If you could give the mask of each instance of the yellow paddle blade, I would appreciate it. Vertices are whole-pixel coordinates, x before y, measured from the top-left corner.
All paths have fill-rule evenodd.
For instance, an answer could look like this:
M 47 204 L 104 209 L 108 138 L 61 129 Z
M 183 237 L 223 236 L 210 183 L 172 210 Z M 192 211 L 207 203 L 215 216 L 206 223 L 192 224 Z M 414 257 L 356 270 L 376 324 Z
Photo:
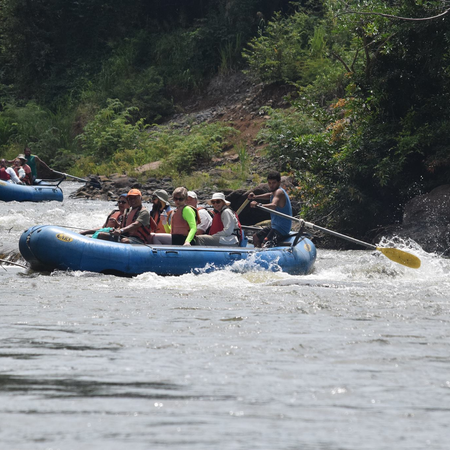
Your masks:
M 411 254 L 401 250 L 394 248 L 383 248 L 377 247 L 377 250 L 384 254 L 388 258 L 393 261 L 411 268 L 417 269 L 421 266 L 421 262 L 419 258 Z

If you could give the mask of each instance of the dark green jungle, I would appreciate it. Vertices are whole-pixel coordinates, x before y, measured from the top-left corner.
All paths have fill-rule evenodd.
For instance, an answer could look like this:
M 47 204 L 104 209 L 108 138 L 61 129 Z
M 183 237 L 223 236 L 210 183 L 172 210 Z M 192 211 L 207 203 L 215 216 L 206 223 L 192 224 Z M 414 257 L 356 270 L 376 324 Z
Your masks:
M 444 1 L 406 0 L 299 0 L 0 0 L 0 157 L 13 158 L 27 146 L 55 169 L 76 175 L 124 173 L 143 177 L 170 177 L 191 189 L 200 189 L 212 182 L 207 168 L 224 153 L 238 155 L 232 162 L 225 159 L 226 175 L 217 188 L 234 188 L 262 181 L 268 165 L 292 176 L 298 184 L 292 193 L 302 204 L 302 218 L 362 238 L 370 231 L 400 221 L 406 201 L 450 181 L 450 44 L 450 4 Z M 224 115 L 221 120 L 178 124 L 174 117 L 183 117 L 184 105 L 202 96 L 211 80 L 229 78 L 240 74 L 258 85 L 286 95 L 282 108 L 268 103 L 253 117 L 262 125 L 251 141 L 240 135 L 236 122 Z M 266 159 L 264 170 L 259 170 L 256 157 Z M 137 173 L 135 168 L 147 165 L 149 170 Z

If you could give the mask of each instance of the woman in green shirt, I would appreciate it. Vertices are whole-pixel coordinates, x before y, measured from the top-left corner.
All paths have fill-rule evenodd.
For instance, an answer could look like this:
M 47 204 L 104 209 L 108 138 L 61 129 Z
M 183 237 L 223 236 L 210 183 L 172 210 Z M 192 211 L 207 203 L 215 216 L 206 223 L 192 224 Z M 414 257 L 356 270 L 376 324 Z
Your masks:
M 194 208 L 186 204 L 187 196 L 187 189 L 183 187 L 178 187 L 173 192 L 172 197 L 177 209 L 173 214 L 170 229 L 170 234 L 159 233 L 153 234 L 153 245 L 181 245 L 190 246 L 195 237 L 197 229 L 197 225 L 200 221 L 197 210 Z

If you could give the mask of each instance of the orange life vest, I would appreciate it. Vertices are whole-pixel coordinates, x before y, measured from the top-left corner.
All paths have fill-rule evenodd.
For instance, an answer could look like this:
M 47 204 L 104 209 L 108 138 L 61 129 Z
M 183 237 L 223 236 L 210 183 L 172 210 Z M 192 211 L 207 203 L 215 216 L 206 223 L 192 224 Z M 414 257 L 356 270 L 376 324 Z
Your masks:
M 127 233 L 128 236 L 132 236 L 136 237 L 140 239 L 145 243 L 151 243 L 152 240 L 150 227 L 144 226 L 142 225 L 137 229 Z M 142 208 L 142 205 L 140 207 L 126 211 L 121 225 L 123 229 L 124 228 L 130 225 L 134 222 Z
M 189 225 L 186 220 L 182 217 L 182 213 L 185 207 L 190 207 L 195 211 L 196 215 L 196 220 L 197 224 L 200 223 L 200 220 L 198 212 L 195 208 L 189 205 L 184 205 L 176 210 L 172 218 L 171 230 L 171 234 L 187 236 L 189 233 L 190 229 Z
M 121 224 L 123 219 L 123 214 L 119 211 L 121 210 L 114 210 L 107 218 L 104 228 L 105 227 L 117 228 L 118 227 L 117 223 L 118 223 L 120 227 Z
M 25 174 L 25 176 L 23 180 L 22 180 L 25 184 L 30 185 L 32 184 L 32 177 L 31 168 L 26 164 L 24 164 L 24 165 L 18 168 L 14 166 L 14 170 L 19 178 L 19 169 L 21 168 L 24 170 Z
M 156 210 L 152 210 L 151 213 L 151 229 L 156 233 L 166 233 L 166 231 L 162 222 L 161 221 L 161 212 Z M 171 219 L 170 219 L 173 212 L 173 211 L 169 210 L 171 211 L 167 211 L 167 218 L 169 224 Z

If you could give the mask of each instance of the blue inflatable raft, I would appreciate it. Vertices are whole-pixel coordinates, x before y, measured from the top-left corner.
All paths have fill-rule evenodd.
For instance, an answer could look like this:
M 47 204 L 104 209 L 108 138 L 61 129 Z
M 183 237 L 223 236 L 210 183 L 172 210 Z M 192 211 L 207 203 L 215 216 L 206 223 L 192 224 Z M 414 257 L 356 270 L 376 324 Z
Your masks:
M 22 185 L 1 181 L 0 182 L 0 201 L 8 202 L 13 201 L 23 202 L 27 201 L 31 202 L 52 201 L 63 201 L 63 193 L 61 189 L 58 185 L 42 182 L 42 184 L 31 185 Z
M 251 247 L 219 247 L 130 245 L 93 239 L 57 226 L 45 225 L 47 226 L 35 226 L 25 231 L 20 238 L 19 247 L 22 256 L 29 262 L 32 269 L 49 271 L 57 269 L 62 270 L 87 271 L 109 274 L 130 276 L 151 272 L 161 275 L 179 275 L 189 273 L 202 273 L 230 267 L 234 270 L 241 272 L 263 269 L 273 271 L 283 271 L 294 275 L 311 273 L 316 257 L 315 245 L 305 236 L 297 235 L 291 236 L 281 246 L 268 249 L 255 249 Z

